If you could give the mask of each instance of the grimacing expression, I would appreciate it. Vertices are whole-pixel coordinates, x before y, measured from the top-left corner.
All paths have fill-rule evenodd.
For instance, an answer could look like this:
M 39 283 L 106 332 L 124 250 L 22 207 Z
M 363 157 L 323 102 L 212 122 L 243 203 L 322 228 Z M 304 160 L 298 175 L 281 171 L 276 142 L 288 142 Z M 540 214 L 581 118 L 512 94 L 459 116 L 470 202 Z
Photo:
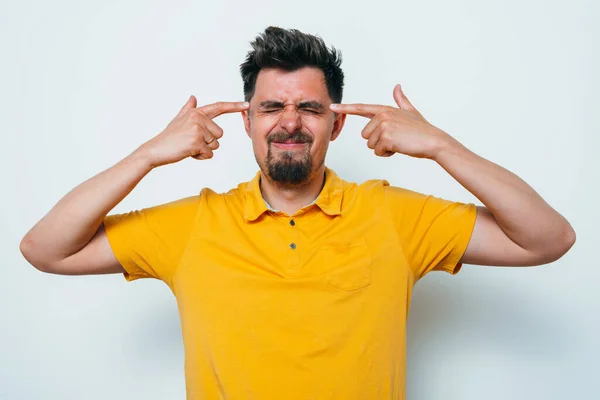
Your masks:
M 257 77 L 254 94 L 250 100 L 250 108 L 243 115 L 246 132 L 252 140 L 255 157 L 262 171 L 271 180 L 284 185 L 299 185 L 312 178 L 314 174 L 319 172 L 324 162 L 329 143 L 337 138 L 344 124 L 345 115 L 336 115 L 328 108 L 332 102 L 328 93 L 323 72 L 319 68 L 305 67 L 292 71 L 270 68 L 261 70 Z

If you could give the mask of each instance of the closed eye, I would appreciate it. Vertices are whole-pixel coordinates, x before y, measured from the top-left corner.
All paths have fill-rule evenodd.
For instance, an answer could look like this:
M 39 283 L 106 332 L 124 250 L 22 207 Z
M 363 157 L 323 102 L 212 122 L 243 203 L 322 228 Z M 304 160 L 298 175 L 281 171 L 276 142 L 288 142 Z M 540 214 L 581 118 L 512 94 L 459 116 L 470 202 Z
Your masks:
M 296 106 L 299 112 L 307 114 L 314 115 L 324 114 L 326 110 L 324 106 L 320 103 L 315 101 L 308 101 L 300 103 Z M 265 114 L 273 114 L 284 110 L 284 104 L 280 102 L 276 101 L 264 101 L 259 105 L 258 112 Z
M 301 111 L 307 112 L 313 114 L 320 114 L 320 111 L 319 110 L 311 109 L 301 109 Z
M 259 110 L 263 113 L 273 113 L 281 111 L 281 109 L 268 109 L 264 110 Z

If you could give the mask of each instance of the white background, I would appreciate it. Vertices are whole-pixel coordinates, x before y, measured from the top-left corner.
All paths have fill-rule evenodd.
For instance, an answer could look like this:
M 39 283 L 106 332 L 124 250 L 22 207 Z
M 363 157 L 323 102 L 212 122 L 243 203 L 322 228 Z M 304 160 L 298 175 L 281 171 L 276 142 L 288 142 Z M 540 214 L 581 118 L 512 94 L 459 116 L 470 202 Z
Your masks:
M 392 88 L 399 81 L 408 97 L 430 122 L 448 132 L 477 153 L 511 170 L 524 179 L 573 224 L 578 242 L 564 258 L 550 265 L 530 268 L 466 267 L 457 276 L 433 272 L 416 286 L 408 329 L 408 399 L 598 399 L 597 361 L 600 356 L 598 226 L 600 102 L 599 95 L 600 3 L 592 0 L 556 1 L 396 1 L 335 4 L 322 1 L 181 2 L 53 1 L 1 2 L 0 19 L 1 206 L 0 211 L 0 399 L 183 399 L 185 395 L 182 341 L 175 299 L 164 283 L 150 279 L 128 283 L 119 275 L 70 277 L 42 274 L 27 263 L 17 248 L 22 237 L 57 201 L 75 186 L 117 162 L 164 128 L 192 93 L 201 104 L 242 99 L 242 83 L 238 70 L 253 38 L 270 24 L 320 35 L 343 52 L 346 78 L 345 102 L 393 104 Z M 226 132 L 212 161 L 187 160 L 152 171 L 112 212 L 124 212 L 195 194 L 205 185 L 221 192 L 253 177 L 257 167 L 239 115 L 227 115 L 216 119 Z M 341 137 L 330 147 L 327 164 L 348 181 L 385 178 L 393 184 L 459 201 L 478 201 L 433 162 L 396 155 L 388 159 L 375 157 L 359 134 L 367 120 L 350 116 Z

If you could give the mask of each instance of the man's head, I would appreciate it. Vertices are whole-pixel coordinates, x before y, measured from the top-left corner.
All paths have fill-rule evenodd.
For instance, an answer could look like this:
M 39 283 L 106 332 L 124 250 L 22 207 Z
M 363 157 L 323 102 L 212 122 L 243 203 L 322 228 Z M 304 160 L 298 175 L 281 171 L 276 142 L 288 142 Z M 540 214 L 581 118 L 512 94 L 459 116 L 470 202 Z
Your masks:
M 341 55 L 337 50 L 328 48 L 321 38 L 294 30 L 269 27 L 251 43 L 252 47 L 240 69 L 244 83 L 244 93 L 246 101 L 250 102 L 250 109 L 243 113 L 246 131 L 252 140 L 256 159 L 263 173 L 271 180 L 285 186 L 303 184 L 322 169 L 329 142 L 336 139 L 344 125 L 345 115 L 337 115 L 328 109 L 331 103 L 341 103 L 344 77 L 341 68 Z

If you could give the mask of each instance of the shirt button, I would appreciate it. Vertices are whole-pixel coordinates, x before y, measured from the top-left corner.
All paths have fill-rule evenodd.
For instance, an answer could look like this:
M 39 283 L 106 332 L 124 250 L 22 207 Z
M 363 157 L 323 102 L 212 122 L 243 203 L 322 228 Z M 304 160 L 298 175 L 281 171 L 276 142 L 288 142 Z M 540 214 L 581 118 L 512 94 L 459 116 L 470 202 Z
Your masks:
M 295 222 L 292 218 L 292 220 L 289 221 L 291 222 L 289 222 L 291 226 L 295 226 Z
M 296 244 L 295 243 L 291 243 L 290 246 L 290 247 L 292 250 L 296 249 Z

